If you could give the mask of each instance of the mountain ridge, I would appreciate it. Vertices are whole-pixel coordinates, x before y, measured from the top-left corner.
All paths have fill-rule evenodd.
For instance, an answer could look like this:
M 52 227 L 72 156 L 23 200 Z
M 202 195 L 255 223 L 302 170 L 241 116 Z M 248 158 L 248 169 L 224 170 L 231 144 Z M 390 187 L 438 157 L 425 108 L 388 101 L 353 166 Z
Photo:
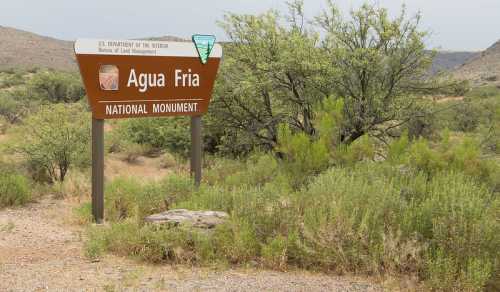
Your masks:
M 476 86 L 481 85 L 493 84 L 500 85 L 500 39 L 491 46 L 463 64 L 453 71 L 453 76 L 458 79 L 469 80 Z
M 22 69 L 43 68 L 66 71 L 77 71 L 78 67 L 75 59 L 73 45 L 75 41 L 61 40 L 56 38 L 40 35 L 26 31 L 0 25 L 0 70 L 16 68 Z M 500 83 L 500 39 L 483 52 L 453 51 L 442 50 L 437 52 L 431 70 L 432 74 L 443 71 L 450 72 L 452 76 L 458 79 L 470 79 L 475 85 L 489 82 Z M 145 40 L 172 41 L 191 41 L 179 37 L 171 36 L 162 36 L 158 37 L 153 37 L 139 38 Z
M 65 71 L 78 71 L 78 66 L 74 54 L 74 41 L 62 40 L 55 38 L 44 36 L 18 29 L 0 25 L 0 70 L 10 69 L 14 68 L 19 69 L 27 69 L 38 68 L 51 69 Z M 159 37 L 153 37 L 139 38 L 142 40 L 170 41 L 188 41 L 174 36 L 161 36 Z

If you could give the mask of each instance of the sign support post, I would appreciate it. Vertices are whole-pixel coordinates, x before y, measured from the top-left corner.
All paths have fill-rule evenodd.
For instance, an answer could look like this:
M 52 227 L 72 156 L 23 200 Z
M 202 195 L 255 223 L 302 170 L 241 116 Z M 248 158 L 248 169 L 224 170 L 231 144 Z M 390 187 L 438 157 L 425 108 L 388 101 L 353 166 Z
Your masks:
M 104 214 L 104 119 L 95 119 L 93 116 L 92 121 L 92 213 L 97 224 L 101 224 L 103 222 Z
M 201 116 L 192 116 L 191 119 L 191 176 L 194 177 L 194 183 L 196 187 L 199 187 L 201 183 L 202 167 L 202 127 Z

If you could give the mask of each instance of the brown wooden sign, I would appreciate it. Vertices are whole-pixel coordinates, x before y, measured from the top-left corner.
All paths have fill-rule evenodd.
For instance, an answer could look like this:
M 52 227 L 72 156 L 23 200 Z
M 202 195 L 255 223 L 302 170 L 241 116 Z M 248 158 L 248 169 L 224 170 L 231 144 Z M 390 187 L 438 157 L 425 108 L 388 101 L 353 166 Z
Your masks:
M 130 40 L 99 40 L 79 39 L 75 44 L 75 52 L 93 115 L 94 119 L 110 119 L 132 117 L 189 115 L 194 116 L 201 115 L 207 112 L 222 53 L 222 47 L 216 43 L 208 52 L 208 58 L 202 61 L 195 43 Z

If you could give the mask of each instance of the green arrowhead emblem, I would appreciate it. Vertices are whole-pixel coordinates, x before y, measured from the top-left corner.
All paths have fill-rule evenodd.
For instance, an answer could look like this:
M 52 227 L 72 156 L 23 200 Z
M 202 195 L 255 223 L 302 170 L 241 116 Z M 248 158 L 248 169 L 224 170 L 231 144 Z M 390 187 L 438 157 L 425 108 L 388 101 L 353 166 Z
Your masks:
M 202 64 L 206 64 L 208 61 L 208 59 L 213 48 L 215 44 L 216 37 L 212 35 L 201 35 L 197 34 L 192 36 L 192 40 L 198 52 Z

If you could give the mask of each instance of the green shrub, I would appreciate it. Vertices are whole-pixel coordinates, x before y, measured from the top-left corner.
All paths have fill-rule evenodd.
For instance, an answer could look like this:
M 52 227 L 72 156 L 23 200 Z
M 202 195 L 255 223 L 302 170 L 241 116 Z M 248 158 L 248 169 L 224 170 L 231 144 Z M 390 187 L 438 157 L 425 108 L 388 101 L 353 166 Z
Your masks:
M 197 233 L 187 229 L 166 229 L 151 225 L 140 226 L 130 221 L 121 221 L 123 222 L 115 223 L 108 227 L 91 227 L 87 233 L 88 239 L 85 248 L 87 257 L 93 259 L 99 257 L 103 251 L 108 251 L 118 255 L 129 256 L 153 263 L 188 263 L 216 261 L 214 243 L 210 235 Z
M 75 221 L 79 224 L 87 224 L 93 222 L 92 208 L 92 204 L 90 202 L 86 202 L 79 206 L 74 208 L 73 211 L 75 219 Z
M 41 107 L 37 113 L 31 116 L 20 126 L 16 130 L 15 145 L 15 149 L 24 155 L 36 178 L 44 177 L 48 178 L 49 182 L 60 181 L 64 181 L 67 173 L 71 167 L 87 167 L 90 162 L 90 115 L 84 110 L 80 104 L 56 104 Z
M 233 159 L 229 159 L 222 157 L 209 157 L 206 160 L 207 166 L 203 176 L 203 180 L 209 185 L 215 185 L 217 184 L 222 185 L 225 181 L 228 176 L 235 173 L 244 172 L 246 164 L 240 160 Z
M 262 247 L 262 258 L 267 267 L 283 270 L 285 269 L 288 261 L 287 254 L 287 239 L 281 235 L 278 235 L 277 237 L 270 239 L 270 241 Z
M 32 78 L 28 81 L 26 86 L 31 97 L 40 100 L 55 103 L 66 102 L 64 103 L 76 102 L 85 96 L 85 91 L 81 80 L 79 74 L 53 71 L 39 71 L 32 76 Z
M 26 91 L 18 89 L 5 92 L 0 92 L 0 115 L 12 124 L 20 121 L 30 106 L 30 102 L 26 99 Z
M 428 175 L 432 175 L 445 170 L 451 170 L 463 173 L 472 177 L 476 178 L 490 186 L 492 190 L 500 190 L 500 165 L 493 159 L 484 158 L 479 141 L 475 138 L 466 136 L 452 143 L 450 139 L 449 131 L 444 131 L 440 142 L 431 147 L 430 143 L 426 140 L 421 138 L 416 141 L 409 143 L 405 135 L 391 143 L 388 150 L 388 161 L 393 164 L 402 165 L 424 172 Z
M 186 199 L 191 193 L 193 189 L 192 181 L 187 177 L 171 175 L 159 182 L 141 183 L 138 179 L 121 177 L 115 179 L 105 186 L 105 209 L 106 219 L 112 222 L 116 222 L 128 219 L 133 219 L 140 223 L 149 215 L 167 210 L 178 200 Z
M 457 165 L 457 173 L 447 173 L 434 166 L 430 147 L 421 140 L 405 147 L 416 153 L 404 154 L 405 137 L 392 150 L 395 161 L 410 161 L 408 157 L 414 157 L 414 166 L 402 166 L 398 163 L 380 163 L 370 162 L 358 163 L 351 167 L 333 168 L 312 179 L 310 183 L 295 192 L 280 187 L 280 182 L 262 180 L 259 175 L 251 174 L 246 183 L 233 184 L 237 174 L 225 184 L 224 179 L 218 177 L 216 185 L 203 185 L 194 191 L 188 178 L 174 176 L 154 185 L 147 186 L 131 181 L 115 181 L 107 194 L 116 210 L 122 210 L 118 220 L 91 237 L 87 254 L 98 254 L 102 249 L 121 255 L 130 255 L 151 262 L 211 263 L 216 262 L 228 262 L 234 264 L 244 264 L 254 261 L 275 269 L 284 269 L 290 265 L 307 268 L 371 274 L 385 273 L 413 275 L 425 282 L 430 290 L 480 290 L 492 279 L 500 264 L 497 247 L 500 243 L 500 225 L 497 219 L 500 200 L 488 187 L 460 170 L 466 166 Z M 172 207 L 196 210 L 220 210 L 230 213 L 230 220 L 209 233 L 201 233 L 185 228 L 166 229 L 134 220 L 158 209 L 165 195 L 176 194 L 172 200 Z M 245 173 L 246 168 L 252 172 L 268 164 L 267 157 L 258 155 L 243 164 L 238 164 L 238 172 Z M 462 146 L 468 149 L 463 156 L 468 158 L 469 146 Z M 238 181 L 246 182 L 240 177 Z
M 259 242 L 254 225 L 244 219 L 234 219 L 228 224 L 222 226 L 217 229 L 214 239 L 214 244 L 216 245 L 218 253 L 226 258 L 229 262 L 234 264 L 247 262 L 258 257 L 260 249 Z
M 22 175 L 10 172 L 4 170 L 0 170 L 0 207 L 11 206 L 23 205 L 31 200 L 31 188 L 29 183 L 27 179 Z
M 139 144 L 147 144 L 154 148 L 166 150 L 170 152 L 186 156 L 189 154 L 190 148 L 190 141 L 189 120 L 185 117 L 172 117 L 170 118 L 155 118 L 133 119 L 126 120 L 118 124 L 118 135 L 123 139 L 127 141 Z
M 388 147 L 387 160 L 392 163 L 395 164 L 400 164 L 405 162 L 406 155 L 409 144 L 409 140 L 407 131 L 405 131 L 399 138 L 394 140 Z
M 105 240 L 105 234 L 101 228 L 95 227 L 89 227 L 87 230 L 87 239 L 84 244 L 84 252 L 86 257 L 92 260 L 96 260 L 106 251 Z
M 194 185 L 192 179 L 188 176 L 172 174 L 161 180 L 159 188 L 163 195 L 163 199 L 169 207 L 177 202 L 186 200 L 191 196 L 194 190 Z
M 21 85 L 25 83 L 26 79 L 24 72 L 13 69 L 9 71 L 3 71 L 1 75 L 0 84 L 0 88 L 9 88 Z
M 487 98 L 496 97 L 500 96 L 500 89 L 495 86 L 481 86 L 483 87 L 478 87 L 474 88 L 467 93 L 465 97 L 476 98 L 474 97 L 481 98 Z
M 124 155 L 123 159 L 127 162 L 132 164 L 138 162 L 139 157 L 144 156 L 146 156 L 154 152 L 154 151 L 151 146 L 146 144 L 128 143 L 123 150 L 124 154 Z
M 287 125 L 283 125 L 279 128 L 278 135 L 278 144 L 279 142 L 278 152 L 283 155 L 284 168 L 289 175 L 295 186 L 299 186 L 307 180 L 312 175 L 317 174 L 326 169 L 330 162 L 330 153 L 324 140 L 321 139 L 315 140 L 303 132 L 293 133 Z
M 373 142 L 368 135 L 364 135 L 349 145 L 341 145 L 338 149 L 335 154 L 335 162 L 340 165 L 353 165 L 358 162 L 365 161 L 372 161 L 375 157 L 375 148 Z
M 105 186 L 105 207 L 104 211 L 106 215 L 106 220 L 112 222 L 138 216 L 137 202 L 137 198 L 141 193 L 142 187 L 139 181 L 131 178 L 116 178 Z
M 332 169 L 321 175 L 311 183 L 307 190 L 297 195 L 297 206 L 303 221 L 303 228 L 300 242 L 296 245 L 302 247 L 304 256 L 298 259 L 300 265 L 307 266 L 317 266 L 342 272 L 353 271 L 373 273 L 378 272 L 381 267 L 390 265 L 384 262 L 383 252 L 382 248 L 384 235 L 398 232 L 397 223 L 399 214 L 401 197 L 394 183 L 384 177 L 383 172 L 373 164 L 364 164 L 353 169 Z
M 481 290 L 492 275 L 492 271 L 498 267 L 500 258 L 496 250 L 500 243 L 500 225 L 496 218 L 500 201 L 495 195 L 482 185 L 461 174 L 453 174 L 441 173 L 434 177 L 428 186 L 428 190 L 421 200 L 412 202 L 403 222 L 403 229 L 409 228 L 423 237 L 422 241 L 428 244 L 426 270 L 431 285 L 447 290 Z

